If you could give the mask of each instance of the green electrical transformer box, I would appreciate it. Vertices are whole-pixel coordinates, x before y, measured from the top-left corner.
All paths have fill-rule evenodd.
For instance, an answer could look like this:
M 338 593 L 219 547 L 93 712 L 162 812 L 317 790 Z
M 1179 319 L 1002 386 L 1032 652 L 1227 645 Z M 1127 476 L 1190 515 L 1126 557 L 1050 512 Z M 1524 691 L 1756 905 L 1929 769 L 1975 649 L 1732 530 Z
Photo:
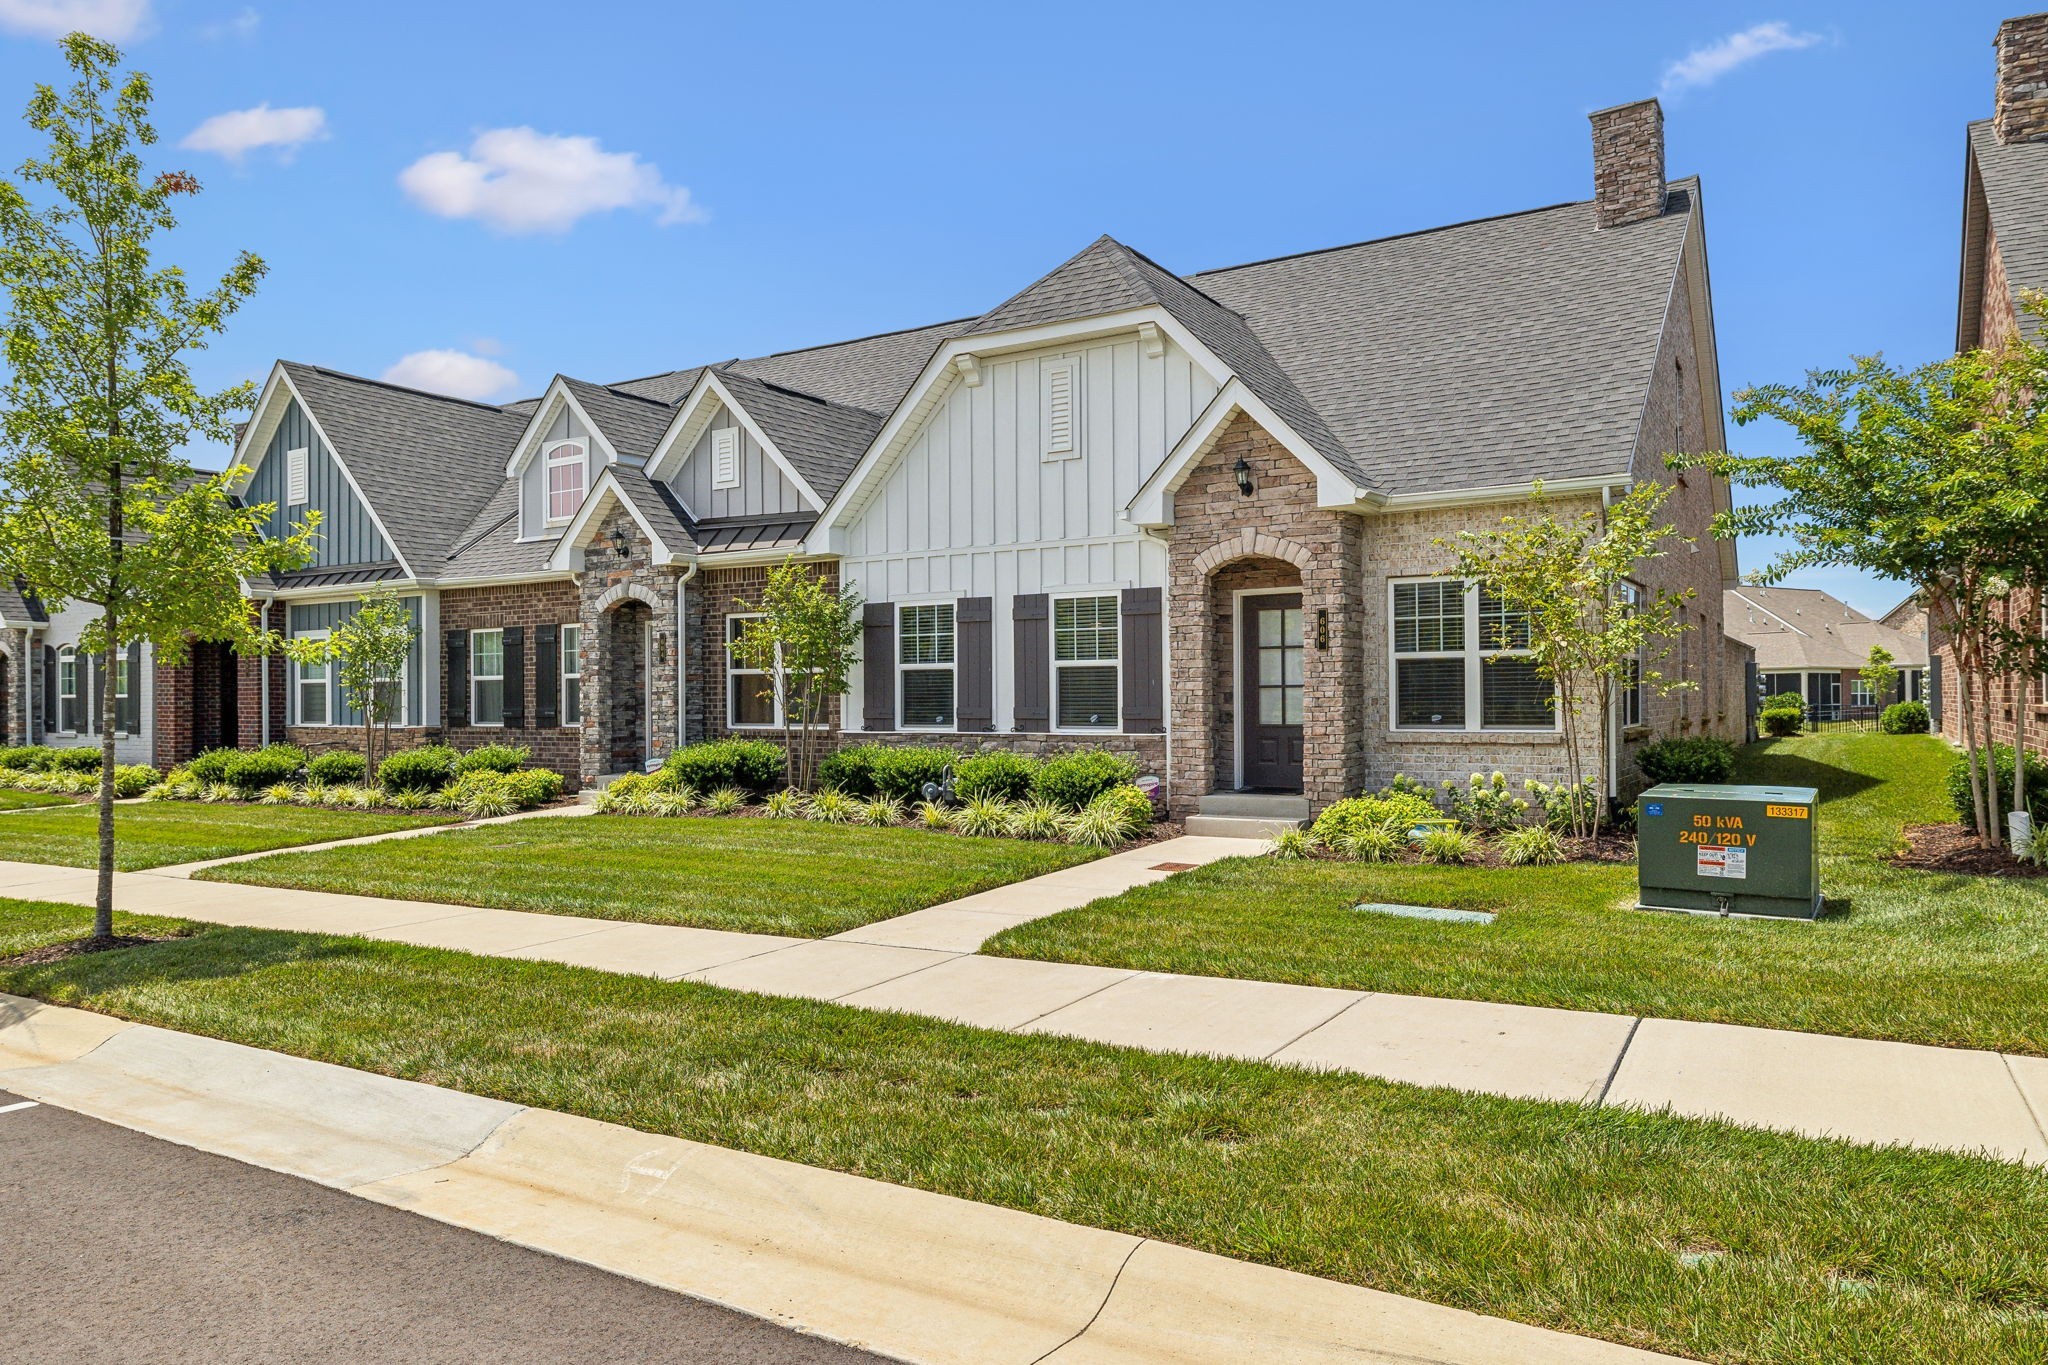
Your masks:
M 1816 788 L 1662 784 L 1648 790 L 1640 797 L 1638 831 L 1639 869 L 1639 908 L 1701 913 L 1814 919 L 1822 907 L 1818 875 Z

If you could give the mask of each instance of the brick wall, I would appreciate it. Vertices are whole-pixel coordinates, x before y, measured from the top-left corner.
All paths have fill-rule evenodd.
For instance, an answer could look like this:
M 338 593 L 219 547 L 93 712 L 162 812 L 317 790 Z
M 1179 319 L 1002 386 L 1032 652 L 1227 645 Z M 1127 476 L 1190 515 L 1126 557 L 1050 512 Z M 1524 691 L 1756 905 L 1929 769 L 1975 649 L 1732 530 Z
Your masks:
M 1991 737 L 1994 743 L 2012 745 L 2017 735 L 2021 713 L 2024 707 L 2028 752 L 2048 755 L 2048 664 L 2039 675 L 2024 682 L 2010 674 L 1992 681 Z M 1961 689 L 1953 650 L 1937 628 L 1930 633 L 1941 671 L 1940 708 L 1933 721 L 1941 733 L 1960 745 L 1964 737 Z M 2039 598 L 2016 594 L 2002 609 L 2037 616 L 2041 608 Z
M 690 583 L 693 646 L 690 673 L 693 730 L 713 738 L 731 734 L 725 638 L 727 616 L 748 611 L 761 598 L 771 566 L 762 565 L 724 569 L 707 569 Z M 823 561 L 811 565 L 836 592 L 839 583 L 837 562 Z M 840 698 L 831 699 L 821 723 L 828 732 L 837 730 L 840 717 Z M 776 737 L 757 730 L 745 730 L 749 736 Z
M 446 661 L 447 632 L 520 626 L 525 632 L 522 665 L 525 723 L 522 727 L 486 726 L 442 727 L 438 739 L 463 751 L 495 742 L 527 746 L 531 751 L 530 763 L 562 773 L 572 790 L 580 781 L 579 728 L 556 725 L 542 727 L 535 724 L 535 704 L 538 693 L 536 632 L 539 626 L 573 624 L 580 620 L 580 603 L 576 585 L 567 579 L 444 591 L 439 596 L 439 637 L 425 642 L 425 648 L 439 654 L 443 693 L 441 715 L 449 715 L 445 690 L 450 683 Z M 400 747 L 427 740 L 428 730 L 394 730 L 394 735 L 404 734 Z

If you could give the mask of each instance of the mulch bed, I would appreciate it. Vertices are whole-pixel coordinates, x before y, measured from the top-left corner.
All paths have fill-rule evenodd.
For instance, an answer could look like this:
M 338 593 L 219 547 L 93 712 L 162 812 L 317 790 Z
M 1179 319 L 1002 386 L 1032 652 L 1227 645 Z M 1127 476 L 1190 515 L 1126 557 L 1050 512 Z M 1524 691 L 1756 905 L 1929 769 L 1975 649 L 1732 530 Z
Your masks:
M 2006 849 L 1987 849 L 1977 846 L 1975 835 L 1959 824 L 1909 825 L 1902 831 L 1907 844 L 1907 850 L 1891 859 L 1894 866 L 1954 874 L 2031 878 L 2048 877 L 2048 866 L 2021 861 Z
M 151 936 L 116 935 L 104 940 L 85 938 L 48 945 L 9 957 L 0 957 L 0 968 L 8 968 L 50 964 L 87 954 L 172 941 L 180 935 Z

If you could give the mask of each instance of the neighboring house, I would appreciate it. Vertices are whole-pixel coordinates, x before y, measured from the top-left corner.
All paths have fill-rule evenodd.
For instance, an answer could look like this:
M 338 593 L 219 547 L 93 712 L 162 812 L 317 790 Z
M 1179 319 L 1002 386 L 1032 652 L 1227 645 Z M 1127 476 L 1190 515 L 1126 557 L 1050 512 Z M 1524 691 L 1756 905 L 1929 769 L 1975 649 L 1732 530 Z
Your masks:
M 1796 692 L 1804 699 L 1809 715 L 1820 720 L 1873 716 L 1895 700 L 1927 700 L 1928 653 L 1925 634 L 1912 634 L 1867 617 L 1831 595 L 1817 590 L 1743 585 L 1726 590 L 1723 600 L 1726 633 L 1754 648 L 1759 685 L 1765 696 Z M 1860 676 L 1875 645 L 1891 653 L 1900 682 L 1887 695 L 1877 695 Z
M 1603 725 L 1617 738 L 1610 788 L 1634 782 L 1623 748 L 1656 734 L 1743 733 L 1746 648 L 1721 632 L 1722 587 L 1737 578 L 1733 547 L 1706 534 L 1728 490 L 1702 471 L 1673 476 L 1664 456 L 1725 445 L 1699 182 L 1665 180 L 1661 109 L 1650 100 L 1594 114 L 1594 199 L 1182 277 L 1106 236 L 986 314 L 857 340 L 598 385 L 560 376 L 537 398 L 494 408 L 281 361 L 235 449 L 250 501 L 275 502 L 279 524 L 323 512 L 316 562 L 251 590 L 267 623 L 302 637 L 332 630 L 368 583 L 389 583 L 413 606 L 424 642 L 400 678 L 407 740 L 517 741 L 576 781 L 627 771 L 706 736 L 775 733 L 767 679 L 734 667 L 726 648 L 772 565 L 800 556 L 863 597 L 863 661 L 835 723 L 847 739 L 1041 751 L 1085 743 L 1113 747 L 1164 779 L 1178 813 L 1212 793 L 1256 788 L 1319 804 L 1405 774 L 1431 782 L 1484 770 L 1554 780 L 1565 772 L 1559 724 L 1526 660 L 1493 647 L 1503 621 L 1494 605 L 1436 576 L 1454 559 L 1433 541 L 1522 510 L 1539 479 L 1560 516 L 1588 510 L 1642 479 L 1673 486 L 1668 515 L 1694 543 L 1646 564 L 1641 589 L 1692 590 L 1686 632 L 1663 667 L 1696 689 L 1628 692 Z M 315 749 L 356 743 L 330 669 L 242 660 L 229 707 L 244 745 L 284 735 Z
M 2042 320 L 2018 309 L 2021 290 L 2048 290 L 2048 12 L 2005 20 L 1995 34 L 1996 72 L 1993 117 L 1967 125 L 1962 245 L 1956 344 L 1958 351 L 1996 347 L 2015 335 L 2041 341 Z M 2020 683 L 2009 676 L 1993 684 L 1992 733 L 1997 743 L 2012 743 L 2021 706 L 2028 708 L 2028 729 L 2039 743 L 2048 732 L 2048 665 L 2040 675 Z M 1960 687 L 1940 686 L 1938 727 L 1949 736 L 1961 736 Z M 2022 594 L 2008 602 L 2007 611 L 2038 620 L 2048 631 L 2048 601 Z M 1955 678 L 1953 649 L 1941 637 L 1938 621 L 1932 633 L 1937 677 Z
M 1928 613 L 1917 592 L 1909 595 L 1878 619 L 1880 624 L 1910 636 L 1916 636 L 1924 639 L 1928 634 Z

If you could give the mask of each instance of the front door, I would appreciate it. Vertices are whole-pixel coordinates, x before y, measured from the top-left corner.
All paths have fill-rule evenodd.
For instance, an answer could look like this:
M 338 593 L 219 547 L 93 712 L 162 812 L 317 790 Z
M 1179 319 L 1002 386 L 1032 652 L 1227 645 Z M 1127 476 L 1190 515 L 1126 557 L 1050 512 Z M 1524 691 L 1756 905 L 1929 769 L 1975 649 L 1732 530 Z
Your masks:
M 1243 787 L 1253 789 L 1300 791 L 1303 783 L 1303 693 L 1304 646 L 1301 596 L 1297 594 L 1244 597 L 1240 623 L 1242 699 L 1240 703 Z

